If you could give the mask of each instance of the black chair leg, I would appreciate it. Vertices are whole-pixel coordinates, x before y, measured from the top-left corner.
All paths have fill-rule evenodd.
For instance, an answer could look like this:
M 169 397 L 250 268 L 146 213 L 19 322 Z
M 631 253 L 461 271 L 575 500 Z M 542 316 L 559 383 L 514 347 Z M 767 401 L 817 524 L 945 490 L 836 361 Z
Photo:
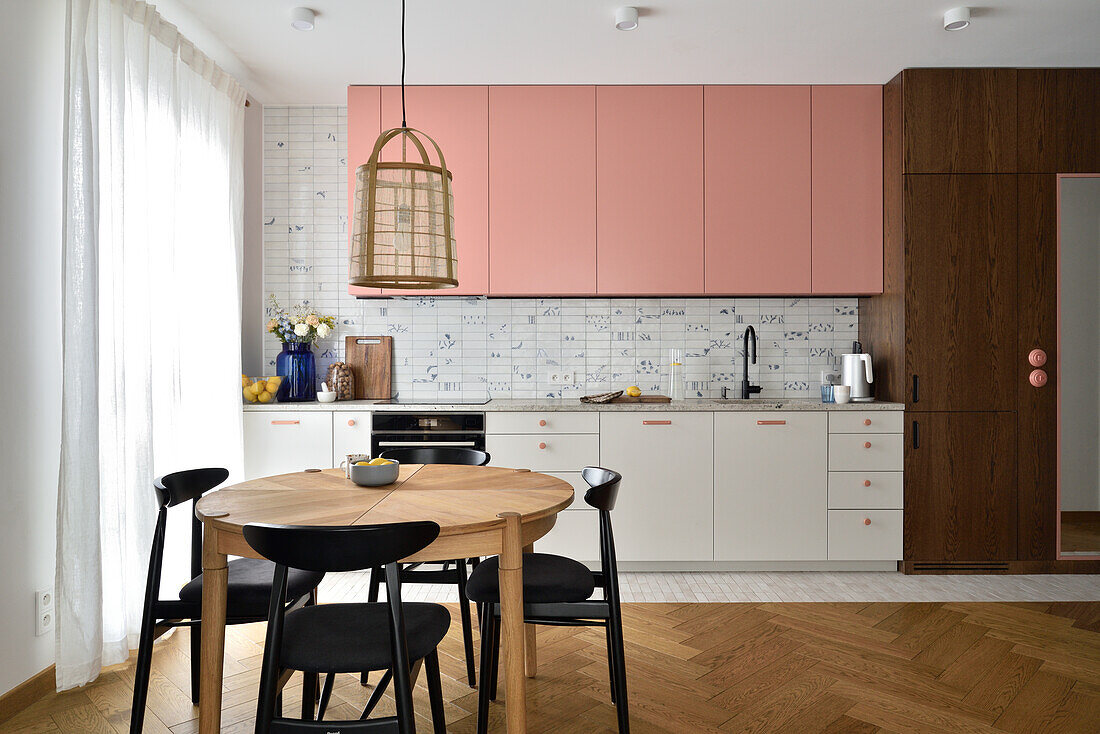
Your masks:
M 374 603 L 378 601 L 380 587 L 383 576 L 383 570 L 380 568 L 371 568 L 370 573 L 368 587 L 368 602 Z M 368 672 L 365 671 L 361 673 L 360 682 L 361 686 L 366 687 L 369 685 L 368 678 Z
M 201 623 L 196 623 L 190 627 L 191 677 L 191 697 L 194 705 L 198 705 L 199 701 L 201 660 Z
M 611 702 L 615 705 L 616 699 L 616 678 L 614 665 L 613 661 L 614 657 L 613 645 L 611 635 L 611 626 L 609 623 L 605 629 L 606 635 L 605 635 L 607 655 L 607 662 L 608 666 Z
M 387 687 L 393 676 L 392 670 L 386 670 L 375 689 L 372 693 L 361 715 L 361 720 L 367 719 L 382 697 Z
M 469 687 L 475 687 L 476 683 L 475 673 L 472 628 L 471 616 L 469 606 L 469 600 L 466 594 L 467 570 L 465 559 L 456 560 L 456 569 L 458 577 L 458 594 L 468 681 Z
M 326 710 L 329 703 L 333 687 L 335 677 L 335 673 L 327 673 L 325 679 L 321 694 L 318 708 L 317 719 L 320 722 L 323 718 Z
M 496 701 L 497 695 L 501 630 L 501 620 L 497 617 L 495 605 L 491 604 L 487 606 L 489 619 L 491 624 L 492 638 L 492 659 L 490 667 L 490 699 Z M 483 678 L 485 674 L 483 671 Z
M 303 672 L 303 679 L 302 702 L 302 719 L 308 721 L 314 720 L 316 711 L 316 706 L 318 698 L 318 689 L 319 677 L 317 673 L 313 673 Z
M 619 734 L 629 734 L 629 719 L 627 685 L 625 661 L 625 650 L 621 622 L 621 618 L 613 614 L 608 621 L 609 636 L 612 648 L 612 657 L 608 662 L 613 671 L 614 684 L 613 686 L 616 696 L 615 702 L 617 713 Z
M 143 621 L 139 642 L 135 674 L 134 691 L 131 713 L 130 734 L 142 734 L 151 668 L 151 658 L 154 639 L 155 620 L 147 616 Z
M 488 724 L 488 711 L 490 703 L 490 683 L 492 679 L 491 673 L 493 656 L 492 641 L 493 634 L 491 628 L 493 616 L 487 609 L 488 605 L 478 604 L 482 610 L 480 631 L 481 635 L 480 665 L 481 675 L 478 691 L 477 726 L 477 734 L 487 734 Z
M 446 734 L 446 725 L 438 657 L 437 651 L 433 650 L 425 659 L 427 682 L 434 734 Z

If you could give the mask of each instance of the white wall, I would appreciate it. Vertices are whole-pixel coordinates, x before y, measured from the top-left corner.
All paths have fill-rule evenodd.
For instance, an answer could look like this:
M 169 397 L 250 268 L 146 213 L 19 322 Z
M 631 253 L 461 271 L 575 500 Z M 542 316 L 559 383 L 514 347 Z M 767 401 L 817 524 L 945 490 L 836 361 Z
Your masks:
M 1061 443 L 1060 471 L 1061 509 L 1065 511 L 1100 511 L 1100 356 L 1100 178 L 1064 178 L 1061 184 L 1059 243 L 1061 287 L 1060 297 L 1061 319 L 1060 327 Z
M 65 4 L 63 0 L 6 0 L 0 31 L 0 322 L 0 377 L 3 430 L 0 446 L 0 622 L 0 693 L 6 692 L 53 663 L 53 636 L 34 637 L 34 590 L 53 585 L 55 546 L 56 492 L 59 462 L 61 369 L 60 324 L 62 137 L 65 40 Z

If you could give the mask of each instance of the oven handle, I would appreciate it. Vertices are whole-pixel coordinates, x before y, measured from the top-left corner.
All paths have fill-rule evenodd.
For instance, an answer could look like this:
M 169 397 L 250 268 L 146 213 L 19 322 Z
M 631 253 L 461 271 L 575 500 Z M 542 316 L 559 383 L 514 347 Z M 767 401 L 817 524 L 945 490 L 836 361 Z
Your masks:
M 386 441 L 380 441 L 376 443 L 380 447 L 476 447 L 475 441 L 426 441 L 418 442 Z

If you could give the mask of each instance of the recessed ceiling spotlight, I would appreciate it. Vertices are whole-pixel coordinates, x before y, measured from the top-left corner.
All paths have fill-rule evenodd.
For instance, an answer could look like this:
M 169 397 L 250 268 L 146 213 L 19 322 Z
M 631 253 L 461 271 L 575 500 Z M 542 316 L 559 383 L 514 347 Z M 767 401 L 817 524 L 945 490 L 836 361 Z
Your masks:
M 299 31 L 309 31 L 314 30 L 316 13 L 308 7 L 296 7 L 291 12 L 291 27 Z
M 624 6 L 618 8 L 615 13 L 615 26 L 618 30 L 625 31 L 635 30 L 638 26 L 638 8 L 630 6 Z
M 943 16 L 944 29 L 948 31 L 955 31 L 965 29 L 970 23 L 970 18 L 971 12 L 969 7 L 962 6 L 950 9 Z

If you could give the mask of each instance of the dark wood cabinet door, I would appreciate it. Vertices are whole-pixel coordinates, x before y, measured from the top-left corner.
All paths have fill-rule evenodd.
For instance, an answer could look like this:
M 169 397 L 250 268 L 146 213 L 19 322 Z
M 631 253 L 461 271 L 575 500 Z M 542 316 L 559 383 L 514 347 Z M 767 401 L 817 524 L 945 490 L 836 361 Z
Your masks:
M 1016 417 L 1010 412 L 923 413 L 906 412 L 905 470 L 904 555 L 906 561 L 1003 561 L 1016 559 L 1017 541 L 1016 443 Z
M 906 405 L 914 410 L 1014 410 L 1016 405 L 1016 280 L 1017 196 L 1015 175 L 926 175 L 905 177 L 905 317 Z
M 1053 174 L 1020 174 L 1018 178 L 1018 328 L 1016 361 L 1018 453 L 1019 560 L 1054 560 L 1056 553 L 1058 449 L 1058 366 L 1059 356 L 1057 303 L 1058 297 L 1058 182 Z M 1039 388 L 1030 385 L 1029 377 L 1034 367 L 1028 362 L 1032 349 L 1043 349 L 1048 360 L 1042 368 L 1048 376 L 1047 384 Z
M 1100 172 L 1100 68 L 1083 69 L 1021 69 L 1018 73 L 1018 172 L 1071 173 Z
M 903 71 L 904 123 L 904 173 L 960 173 L 1015 172 L 1017 155 L 1017 82 L 1015 69 L 912 69 Z

